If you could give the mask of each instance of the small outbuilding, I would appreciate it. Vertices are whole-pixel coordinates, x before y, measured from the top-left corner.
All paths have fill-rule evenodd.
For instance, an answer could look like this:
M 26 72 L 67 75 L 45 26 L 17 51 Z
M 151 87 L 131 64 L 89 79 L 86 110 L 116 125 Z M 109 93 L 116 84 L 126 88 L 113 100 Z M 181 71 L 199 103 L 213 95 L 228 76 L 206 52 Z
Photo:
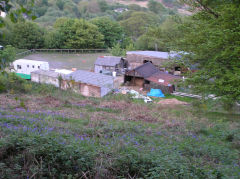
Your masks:
M 174 85 L 173 84 L 175 80 L 177 80 L 181 79 L 181 77 L 175 76 L 161 71 L 157 68 L 150 62 L 148 62 L 132 70 L 127 71 L 124 77 L 124 81 L 125 83 L 129 83 L 130 85 L 139 86 L 140 88 L 144 88 L 146 90 L 150 90 L 151 88 L 160 89 L 165 93 L 172 93 L 175 89 Z
M 131 69 L 133 69 L 145 63 L 150 62 L 154 64 L 155 66 L 162 67 L 163 63 L 167 62 L 170 58 L 174 58 L 174 57 L 179 54 L 175 53 L 165 52 L 153 51 L 128 51 L 126 55 L 126 61 L 128 62 L 130 70 Z
M 94 71 L 97 73 L 103 73 L 107 71 L 110 72 L 116 72 L 118 74 L 122 74 L 124 70 L 127 66 L 127 64 L 125 60 L 121 57 L 111 56 L 101 56 L 100 58 L 99 56 L 95 62 L 94 67 Z
M 63 69 L 63 70 L 45 70 L 39 70 L 31 72 L 31 81 L 44 84 L 50 84 L 55 86 L 56 87 L 60 87 L 61 79 L 64 79 L 66 75 L 72 73 L 73 71 Z
M 113 90 L 114 84 L 114 79 L 112 76 L 104 75 L 103 74 L 86 71 L 80 70 L 78 70 L 66 76 L 62 79 L 61 86 L 61 88 L 66 90 L 67 89 L 72 89 L 72 90 L 85 96 L 96 97 L 102 97 L 104 96 Z

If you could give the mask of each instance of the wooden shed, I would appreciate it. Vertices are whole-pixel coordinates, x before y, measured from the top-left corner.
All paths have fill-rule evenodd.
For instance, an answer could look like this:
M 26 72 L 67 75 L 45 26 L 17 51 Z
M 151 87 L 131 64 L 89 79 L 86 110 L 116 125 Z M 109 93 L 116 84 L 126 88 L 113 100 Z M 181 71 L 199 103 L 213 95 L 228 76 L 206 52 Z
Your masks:
M 175 80 L 181 79 L 181 77 L 175 76 L 161 71 L 157 68 L 150 62 L 148 62 L 132 70 L 127 71 L 124 77 L 124 82 L 126 83 L 130 83 L 130 85 L 137 86 L 145 89 L 146 90 L 150 90 L 150 88 L 153 88 L 160 89 L 165 93 L 172 93 L 174 90 L 175 89 L 173 84 Z

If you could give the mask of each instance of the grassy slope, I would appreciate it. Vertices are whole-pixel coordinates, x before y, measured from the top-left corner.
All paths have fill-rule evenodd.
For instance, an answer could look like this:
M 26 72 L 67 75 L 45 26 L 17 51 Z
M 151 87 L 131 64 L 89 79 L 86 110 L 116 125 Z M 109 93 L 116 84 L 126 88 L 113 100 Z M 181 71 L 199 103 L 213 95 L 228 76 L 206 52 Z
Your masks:
M 116 95 L 111 95 L 102 99 L 88 98 L 66 91 L 61 91 L 45 85 L 39 86 L 33 85 L 34 93 L 22 95 L 6 94 L 0 94 L 0 176 L 7 178 L 24 178 L 30 177 L 43 178 L 61 177 L 76 178 L 84 177 L 113 178 L 119 177 L 130 178 L 235 178 L 239 177 L 239 162 L 240 136 L 239 119 L 226 116 L 212 116 L 208 118 L 205 114 L 194 111 L 191 107 L 175 106 L 160 106 L 156 104 L 147 104 L 131 101 L 128 96 Z

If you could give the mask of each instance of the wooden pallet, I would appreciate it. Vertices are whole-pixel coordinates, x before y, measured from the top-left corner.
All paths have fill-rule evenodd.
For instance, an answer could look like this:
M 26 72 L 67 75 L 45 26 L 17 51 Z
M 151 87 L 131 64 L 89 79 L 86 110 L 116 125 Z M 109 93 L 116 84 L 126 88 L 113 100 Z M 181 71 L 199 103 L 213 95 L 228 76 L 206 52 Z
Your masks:
M 202 97 L 203 96 L 191 94 L 187 93 L 177 92 L 173 92 L 175 93 L 171 93 L 176 96 L 181 96 L 194 98 L 201 99 Z

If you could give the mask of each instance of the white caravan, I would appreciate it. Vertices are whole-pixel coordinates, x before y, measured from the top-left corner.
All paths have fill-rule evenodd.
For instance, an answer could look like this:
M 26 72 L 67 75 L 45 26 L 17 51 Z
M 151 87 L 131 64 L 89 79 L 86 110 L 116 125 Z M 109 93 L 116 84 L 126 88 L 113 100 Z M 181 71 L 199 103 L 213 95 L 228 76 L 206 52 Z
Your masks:
M 19 59 L 13 62 L 14 72 L 16 72 L 17 75 L 25 79 L 31 79 L 31 72 L 41 69 L 42 70 L 49 70 L 49 63 L 44 61 L 39 61 L 23 59 Z

